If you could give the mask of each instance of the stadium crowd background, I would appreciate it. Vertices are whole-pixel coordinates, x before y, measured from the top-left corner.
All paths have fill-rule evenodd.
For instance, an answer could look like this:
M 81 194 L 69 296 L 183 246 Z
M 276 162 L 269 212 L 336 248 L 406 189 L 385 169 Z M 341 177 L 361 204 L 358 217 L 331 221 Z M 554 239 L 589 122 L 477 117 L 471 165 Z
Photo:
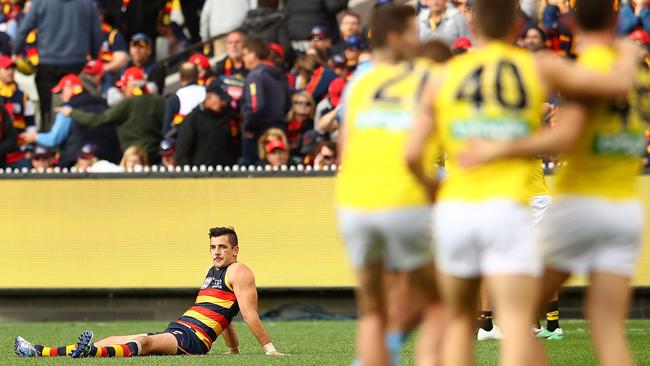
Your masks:
M 362 15 L 348 10 L 348 0 L 1 0 L 0 9 L 0 168 L 47 170 L 57 167 L 93 172 L 116 172 L 136 170 L 138 166 L 212 166 L 249 165 L 278 167 L 302 164 L 321 168 L 336 163 L 337 111 L 345 85 L 359 66 L 370 59 L 371 35 L 364 26 Z M 572 0 L 521 0 L 522 25 L 518 45 L 533 52 L 548 48 L 562 57 L 573 57 L 576 43 L 572 34 Z M 421 0 L 412 4 L 417 7 L 420 41 L 442 40 L 458 55 L 473 47 L 471 0 Z M 650 47 L 650 0 L 620 2 L 619 33 Z M 168 71 L 159 59 L 183 52 L 189 45 L 203 42 L 204 46 L 179 67 L 179 89 L 165 83 Z M 28 94 L 24 75 L 34 74 L 35 90 Z M 548 103 L 547 123 L 553 124 L 556 100 Z M 394 2 L 390 0 L 377 0 L 374 7 Z

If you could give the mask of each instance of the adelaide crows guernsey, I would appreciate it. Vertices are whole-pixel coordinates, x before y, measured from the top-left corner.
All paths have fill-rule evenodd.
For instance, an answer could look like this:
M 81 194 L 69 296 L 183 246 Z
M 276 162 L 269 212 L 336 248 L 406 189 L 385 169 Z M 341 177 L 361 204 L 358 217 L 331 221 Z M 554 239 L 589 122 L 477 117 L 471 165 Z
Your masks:
M 210 349 L 212 344 L 223 331 L 227 328 L 229 324 L 239 311 L 239 306 L 233 290 L 226 281 L 227 267 L 219 269 L 211 267 L 207 274 L 203 284 L 200 289 L 194 305 L 187 310 L 176 322 L 182 324 L 191 328 L 199 339 Z

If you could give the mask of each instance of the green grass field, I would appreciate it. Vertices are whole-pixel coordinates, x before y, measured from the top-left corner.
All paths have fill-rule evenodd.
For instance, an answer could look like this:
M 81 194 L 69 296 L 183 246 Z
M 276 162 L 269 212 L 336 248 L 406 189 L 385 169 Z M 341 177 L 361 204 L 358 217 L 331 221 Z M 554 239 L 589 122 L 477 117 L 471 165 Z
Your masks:
M 19 334 L 29 340 L 50 346 L 59 345 L 74 341 L 79 333 L 87 329 L 93 329 L 97 337 L 162 330 L 167 324 L 160 322 L 56 323 L 0 323 L 0 365 L 59 365 L 70 362 L 88 365 L 120 364 L 137 365 L 246 365 L 349 365 L 354 353 L 355 321 L 297 321 L 293 322 L 265 322 L 277 349 L 291 355 L 280 358 L 271 358 L 263 355 L 256 341 L 243 323 L 237 323 L 240 338 L 242 355 L 221 355 L 226 350 L 222 340 L 218 340 L 208 356 L 160 357 L 146 357 L 130 359 L 95 359 L 75 360 L 39 358 L 31 359 L 20 359 L 13 352 L 14 337 Z M 596 365 L 596 360 L 591 351 L 585 321 L 562 321 L 566 336 L 565 341 L 546 341 L 547 349 L 550 353 L 552 365 L 569 365 L 573 366 Z M 628 325 L 631 342 L 638 365 L 650 365 L 650 321 L 630 321 Z M 493 340 L 479 343 L 476 349 L 479 365 L 496 365 L 498 356 L 498 343 Z M 404 355 L 405 366 L 413 363 L 412 341 L 407 345 Z

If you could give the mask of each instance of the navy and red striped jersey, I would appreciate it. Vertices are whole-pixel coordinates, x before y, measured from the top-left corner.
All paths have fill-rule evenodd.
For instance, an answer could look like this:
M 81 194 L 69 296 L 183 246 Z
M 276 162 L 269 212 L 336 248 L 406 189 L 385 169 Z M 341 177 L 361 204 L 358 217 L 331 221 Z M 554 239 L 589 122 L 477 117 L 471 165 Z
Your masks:
M 226 281 L 227 268 L 218 269 L 213 266 L 208 272 L 203 284 L 200 289 L 194 305 L 189 308 L 176 322 L 184 325 L 190 327 L 201 341 L 210 349 L 213 343 L 217 338 L 228 326 L 231 321 L 239 312 L 239 306 L 233 290 Z

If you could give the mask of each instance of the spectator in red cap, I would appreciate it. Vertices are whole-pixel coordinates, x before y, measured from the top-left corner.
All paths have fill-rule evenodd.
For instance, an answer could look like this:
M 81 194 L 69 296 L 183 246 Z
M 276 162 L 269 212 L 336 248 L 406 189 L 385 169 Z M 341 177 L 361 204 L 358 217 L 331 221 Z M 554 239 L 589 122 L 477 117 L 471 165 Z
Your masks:
M 206 94 L 206 88 L 197 84 L 198 76 L 198 69 L 193 63 L 185 62 L 181 67 L 179 73 L 180 82 L 182 87 L 175 93 L 169 96 L 166 101 L 163 129 L 163 134 L 165 137 L 175 139 L 179 127 L 184 121 L 186 116 L 200 104 L 205 100 Z
M 71 167 L 76 163 L 78 153 L 84 143 L 91 143 L 97 147 L 96 154 L 103 159 L 115 162 L 119 160 L 121 153 L 114 125 L 95 127 L 86 127 L 79 124 L 73 119 L 61 113 L 57 113 L 52 128 L 47 132 L 38 133 L 32 132 L 27 132 L 21 135 L 22 139 L 27 143 L 35 142 L 43 146 L 51 148 L 58 148 L 61 152 L 58 164 L 61 167 Z M 88 93 L 83 87 L 81 78 L 74 74 L 68 74 L 60 80 L 58 84 L 52 89 L 52 93 L 60 93 L 64 105 L 88 112 L 103 112 L 107 107 L 105 101 L 99 96 Z
M 287 116 L 287 125 L 286 132 L 289 143 L 290 153 L 295 156 L 300 154 L 303 135 L 314 128 L 314 119 L 315 103 L 313 97 L 306 91 L 294 93 L 292 100 L 292 106 Z
M 89 113 L 67 106 L 61 108 L 60 112 L 65 116 L 69 116 L 78 124 L 94 127 L 113 124 L 117 126 L 117 133 L 122 151 L 130 146 L 136 145 L 143 146 L 146 150 L 151 164 L 157 164 L 160 160 L 158 153 L 159 144 L 162 139 L 162 128 L 165 103 L 164 99 L 156 94 L 148 93 L 142 70 L 135 66 L 126 70 L 117 84 L 123 91 L 124 99 L 101 113 Z
M 88 92 L 95 96 L 102 97 L 102 92 L 104 73 L 104 63 L 100 60 L 91 60 L 86 63 L 79 76 L 82 80 L 84 89 Z
M 316 121 L 317 130 L 320 132 L 329 132 L 330 128 L 325 128 L 326 131 L 320 128 L 321 123 L 328 125 L 332 122 L 325 123 L 325 121 L 320 122 L 324 117 L 338 107 L 341 102 L 341 96 L 347 80 L 343 78 L 338 78 L 331 82 L 327 91 L 327 97 L 320 101 L 316 107 L 316 112 L 313 120 Z
M 322 100 L 318 105 L 316 109 L 315 119 L 316 123 L 316 129 L 319 133 L 328 134 L 335 131 L 338 127 L 336 120 L 336 109 L 340 103 L 342 94 L 346 84 L 346 79 L 342 78 L 337 78 L 329 85 L 327 97 Z
M 207 94 L 204 101 L 186 117 L 186 121 L 180 126 L 176 148 L 176 158 L 179 165 L 209 166 L 224 165 L 230 166 L 236 162 L 238 153 L 236 141 L 231 129 L 231 121 L 236 117 L 228 106 L 229 102 L 229 95 L 224 84 L 214 80 L 206 89 Z
M 266 158 L 266 162 L 273 168 L 279 168 L 284 165 L 289 165 L 289 151 L 287 146 L 282 139 L 274 139 L 265 144 Z
M 187 62 L 194 64 L 198 69 L 198 85 L 205 86 L 209 85 L 212 81 L 217 79 L 217 75 L 214 74 L 211 69 L 208 57 L 200 53 L 196 53 L 191 55 Z
M 286 71 L 288 68 L 286 61 L 286 57 L 285 50 L 280 44 L 276 43 L 271 43 L 268 45 L 270 54 L 269 57 L 269 61 L 278 67 Z
M 28 130 L 36 130 L 34 119 L 35 108 L 25 92 L 22 91 L 16 83 L 14 77 L 16 68 L 15 64 L 9 56 L 2 55 L 0 58 L 0 102 L 5 108 L 9 115 L 16 133 L 20 134 Z M 25 152 L 18 149 L 6 155 L 6 162 L 8 166 L 15 168 L 20 168 L 29 166 L 29 161 L 26 159 Z
M 151 92 L 161 95 L 163 94 L 165 85 L 166 71 L 164 67 L 155 62 L 155 57 L 152 57 L 153 41 L 149 36 L 143 33 L 138 33 L 133 36 L 129 45 L 129 52 L 131 60 L 127 65 L 127 69 L 133 66 L 136 66 L 141 68 L 146 76 L 146 80 L 156 86 L 154 87 L 150 86 L 149 88 Z

